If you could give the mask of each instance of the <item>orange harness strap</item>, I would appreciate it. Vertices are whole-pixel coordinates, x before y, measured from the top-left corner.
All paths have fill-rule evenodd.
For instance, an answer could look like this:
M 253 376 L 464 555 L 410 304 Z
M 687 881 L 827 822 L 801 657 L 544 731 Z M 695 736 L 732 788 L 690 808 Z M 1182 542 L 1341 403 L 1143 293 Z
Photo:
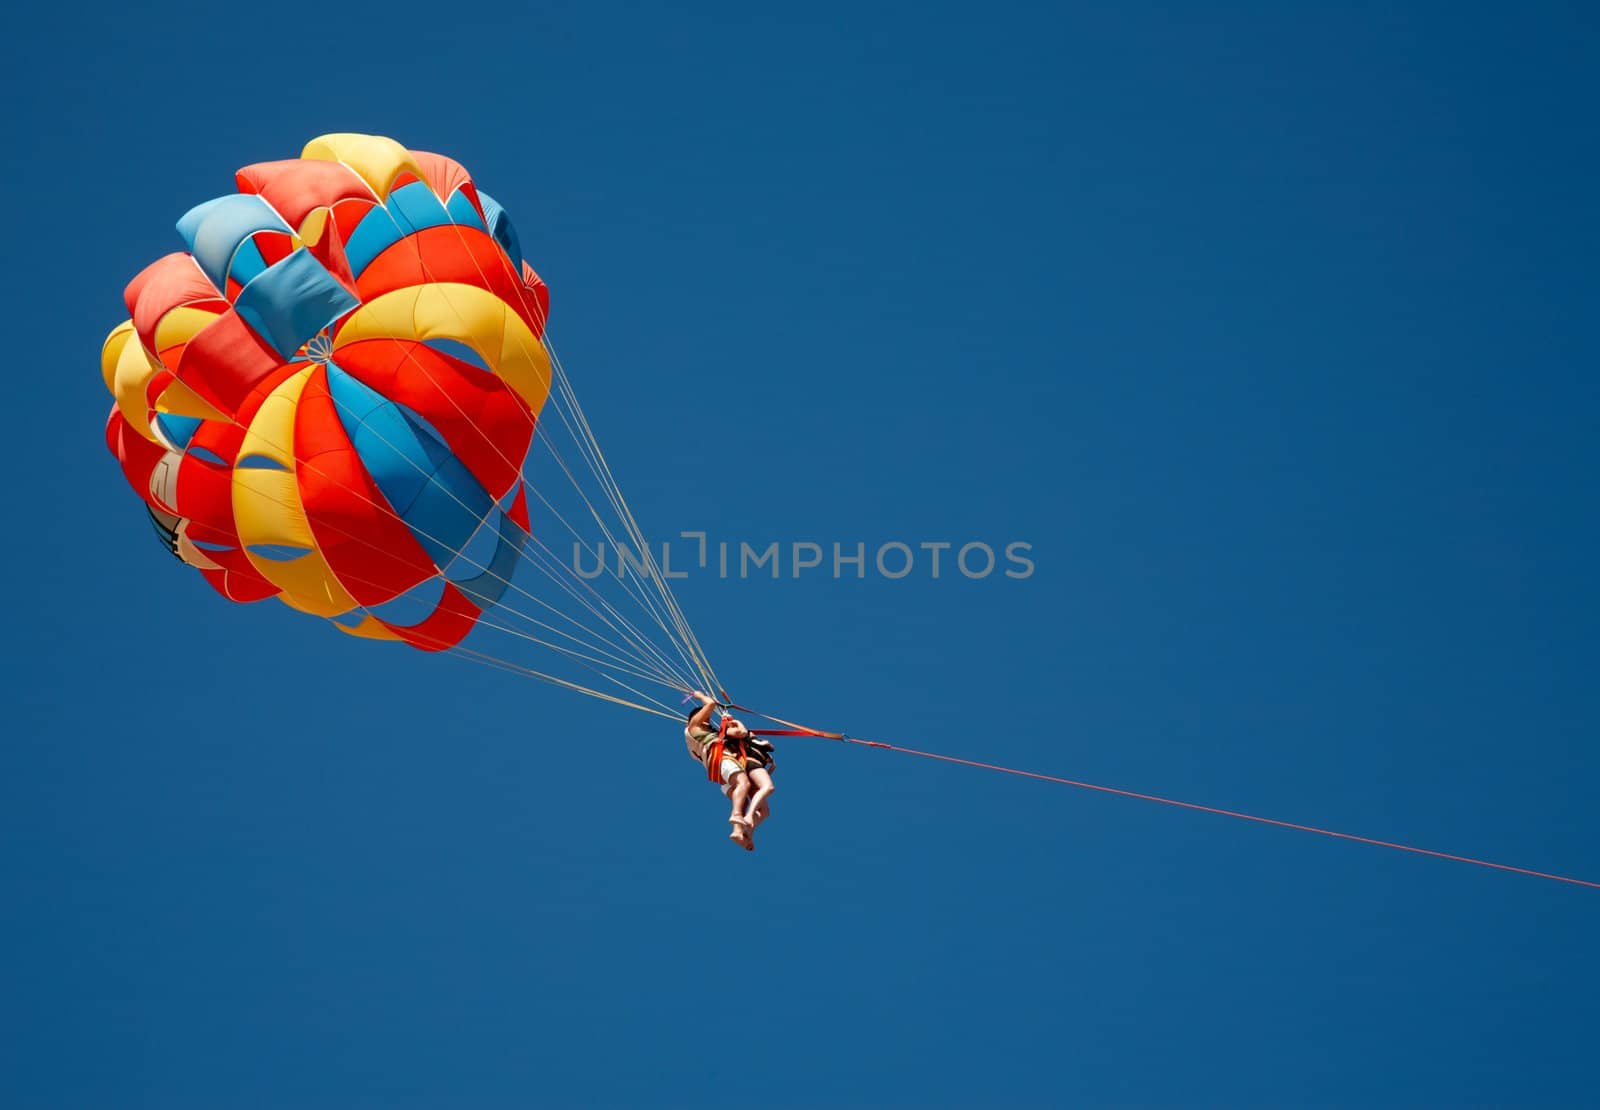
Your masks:
M 726 737 L 729 717 L 725 713 L 721 719 L 717 737 L 710 747 L 706 763 L 708 780 L 719 785 L 724 784 L 721 774 L 721 764 L 725 755 L 735 760 L 743 770 L 744 764 L 743 744 L 739 741 L 729 741 Z M 733 746 L 730 753 L 729 745 Z

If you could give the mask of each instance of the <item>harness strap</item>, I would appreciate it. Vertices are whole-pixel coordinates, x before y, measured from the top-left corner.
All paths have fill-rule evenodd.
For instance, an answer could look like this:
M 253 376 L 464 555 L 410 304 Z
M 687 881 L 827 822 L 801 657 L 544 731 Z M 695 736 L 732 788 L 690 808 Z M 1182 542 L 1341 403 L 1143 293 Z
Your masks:
M 742 705 L 733 704 L 728 707 L 754 714 L 787 727 L 795 731 L 769 730 L 754 730 L 757 735 L 783 735 L 806 736 L 839 740 L 848 739 L 840 733 L 808 728 L 802 725 L 758 711 Z
M 721 714 L 717 738 L 711 747 L 707 764 L 708 780 L 720 785 L 724 783 L 721 777 L 721 765 L 723 758 L 727 755 L 743 766 L 745 753 L 741 742 L 727 738 L 730 715 L 725 711 Z

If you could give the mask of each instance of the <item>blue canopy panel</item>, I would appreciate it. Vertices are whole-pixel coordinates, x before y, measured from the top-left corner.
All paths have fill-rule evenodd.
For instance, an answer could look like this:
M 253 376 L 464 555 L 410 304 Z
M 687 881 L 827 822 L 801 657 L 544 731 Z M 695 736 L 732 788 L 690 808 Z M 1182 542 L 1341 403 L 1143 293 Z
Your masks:
M 489 224 L 488 231 L 500 244 L 512 261 L 513 265 L 520 269 L 524 258 L 518 237 L 511 219 L 502 206 L 490 196 L 480 191 L 478 195 Z
M 208 201 L 191 209 L 177 222 L 177 229 L 198 265 L 219 291 L 225 289 L 227 276 L 237 248 L 256 232 L 268 230 L 288 234 L 293 231 L 266 201 L 254 194 L 232 194 Z
M 267 268 L 267 263 L 257 243 L 254 235 L 241 243 L 233 254 L 228 273 L 230 277 L 241 285 L 247 284 Z
M 450 196 L 447 207 L 453 222 L 459 225 L 471 226 L 483 231 L 487 231 L 484 221 L 463 191 L 458 190 Z M 483 195 L 479 194 L 480 203 Z
M 443 597 L 445 580 L 436 574 L 387 602 L 366 607 L 364 611 L 390 624 L 406 627 L 419 625 L 434 613 Z
M 309 251 L 302 247 L 263 271 L 241 290 L 233 307 L 243 320 L 284 359 L 289 359 L 309 340 L 359 304 L 357 298 L 338 282 Z
M 202 419 L 166 413 L 156 413 L 153 423 L 160 436 L 171 449 L 181 451 L 185 450 L 202 423 Z
M 498 603 L 508 588 L 529 535 L 505 513 L 515 499 L 519 487 L 514 487 L 484 522 L 452 563 L 444 568 L 446 577 L 465 593 L 478 607 L 487 609 Z
M 254 544 L 246 546 L 246 550 L 252 554 L 271 561 L 280 562 L 290 562 L 301 558 L 311 553 L 313 548 L 289 544 Z
M 342 424 L 364 466 L 390 506 L 439 568 L 449 565 L 496 508 L 494 500 L 427 421 L 409 408 L 382 396 L 330 362 L 328 369 L 329 390 Z
M 202 447 L 190 446 L 186 452 L 187 456 L 214 467 L 226 468 L 229 462 L 212 450 Z
M 255 469 L 287 471 L 289 468 L 279 461 L 269 456 L 258 454 L 249 454 L 240 457 L 235 464 L 235 469 Z
M 405 237 L 425 228 L 453 224 L 451 214 L 424 182 L 414 182 L 392 191 L 386 205 L 373 207 L 360 221 L 344 244 L 345 256 L 353 275 L 358 277 L 385 250 Z

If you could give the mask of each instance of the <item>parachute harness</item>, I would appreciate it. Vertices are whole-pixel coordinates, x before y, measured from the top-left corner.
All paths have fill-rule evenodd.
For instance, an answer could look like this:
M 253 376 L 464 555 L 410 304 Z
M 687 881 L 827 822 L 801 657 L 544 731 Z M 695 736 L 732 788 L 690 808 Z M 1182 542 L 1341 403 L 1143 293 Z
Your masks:
M 724 710 L 721 714 L 717 735 L 710 748 L 705 762 L 708 778 L 712 783 L 722 784 L 721 765 L 725 753 L 727 740 L 726 735 L 730 717 Z

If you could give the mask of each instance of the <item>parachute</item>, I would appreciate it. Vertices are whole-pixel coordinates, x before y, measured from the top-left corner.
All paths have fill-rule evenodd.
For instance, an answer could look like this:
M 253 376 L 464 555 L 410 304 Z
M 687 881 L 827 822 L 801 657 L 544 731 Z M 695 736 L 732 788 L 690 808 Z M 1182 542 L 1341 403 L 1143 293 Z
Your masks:
M 247 166 L 236 174 L 238 192 L 192 208 L 177 224 L 188 250 L 156 260 L 126 287 L 129 320 L 110 333 L 101 366 L 114 400 L 107 441 L 173 551 L 226 597 L 240 602 L 272 597 L 357 635 L 438 650 L 458 643 L 505 590 L 505 582 L 462 554 L 477 545 L 489 549 L 487 568 L 511 566 L 530 525 L 519 471 L 549 386 L 550 366 L 540 343 L 548 302 L 544 284 L 520 257 L 510 221 L 458 163 L 375 137 L 332 134 L 309 143 L 300 159 Z
M 545 337 L 549 290 L 525 260 L 510 217 L 457 162 L 377 136 L 332 133 L 310 141 L 297 159 L 247 165 L 235 175 L 236 191 L 191 208 L 176 224 L 186 250 L 161 257 L 136 276 L 124 291 L 129 318 L 111 332 L 102 349 L 102 373 L 113 398 L 106 441 L 165 546 L 227 600 L 244 603 L 274 599 L 358 637 L 399 642 L 424 651 L 457 651 L 470 632 L 484 624 L 554 649 L 675 718 L 676 709 L 627 685 L 638 678 L 676 692 L 715 682 L 708 663 L 655 565 Z M 644 555 L 628 576 L 592 583 L 556 554 L 530 520 L 529 493 L 551 505 L 523 474 L 553 386 L 564 400 L 559 426 L 573 442 L 566 456 L 549 449 L 605 537 L 630 536 Z M 532 564 L 559 586 L 555 603 L 512 580 L 517 566 Z M 477 651 L 467 654 L 590 693 L 605 693 Z M 507 606 L 508 589 L 545 607 L 538 616 Z M 577 530 L 552 505 L 544 523 Z M 573 550 L 592 550 L 592 535 Z

